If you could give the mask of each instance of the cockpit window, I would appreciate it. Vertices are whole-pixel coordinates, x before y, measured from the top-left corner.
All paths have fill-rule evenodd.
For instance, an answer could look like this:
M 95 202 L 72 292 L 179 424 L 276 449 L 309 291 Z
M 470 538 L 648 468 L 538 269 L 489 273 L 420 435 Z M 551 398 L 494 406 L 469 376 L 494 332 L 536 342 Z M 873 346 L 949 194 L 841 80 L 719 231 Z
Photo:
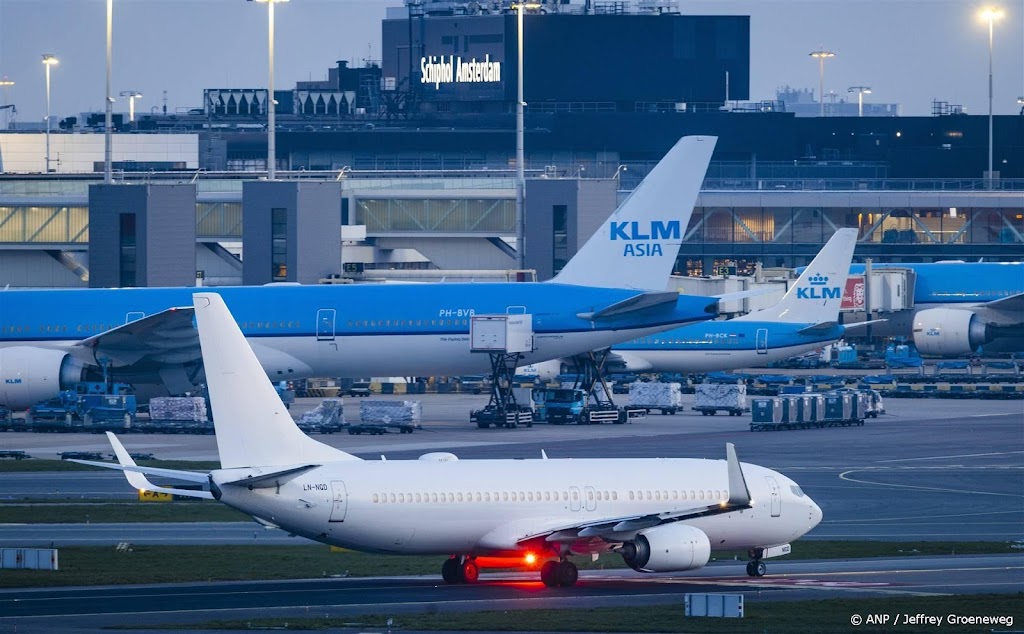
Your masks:
M 801 489 L 798 485 L 791 485 L 791 489 L 794 494 L 798 497 L 803 497 L 804 495 L 803 491 Z

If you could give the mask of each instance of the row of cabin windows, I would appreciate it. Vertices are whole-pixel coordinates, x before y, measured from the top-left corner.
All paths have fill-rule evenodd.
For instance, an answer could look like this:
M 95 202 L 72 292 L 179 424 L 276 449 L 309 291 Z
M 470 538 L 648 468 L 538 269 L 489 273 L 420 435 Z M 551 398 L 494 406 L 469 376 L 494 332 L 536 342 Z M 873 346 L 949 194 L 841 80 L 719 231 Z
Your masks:
M 468 326 L 470 322 L 466 319 L 456 319 L 406 320 L 347 320 L 347 327 L 354 328 L 404 327 L 445 326 Z
M 580 493 L 576 491 L 537 491 L 523 492 L 492 492 L 400 493 L 375 493 L 372 497 L 373 503 L 434 503 L 503 502 L 568 502 L 571 498 L 574 503 L 580 501 Z M 625 494 L 629 500 L 666 501 L 672 500 L 709 501 L 725 501 L 728 495 L 727 491 L 717 490 L 674 490 L 670 491 L 630 490 Z M 586 501 L 618 501 L 620 496 L 617 492 L 586 490 Z

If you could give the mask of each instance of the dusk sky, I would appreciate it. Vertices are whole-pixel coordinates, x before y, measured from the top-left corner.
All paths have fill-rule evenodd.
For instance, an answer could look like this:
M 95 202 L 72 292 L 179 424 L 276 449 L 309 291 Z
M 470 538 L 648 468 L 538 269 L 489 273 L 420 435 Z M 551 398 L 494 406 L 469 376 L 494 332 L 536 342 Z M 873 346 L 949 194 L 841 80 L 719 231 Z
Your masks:
M 825 88 L 845 96 L 849 86 L 868 85 L 874 90 L 865 102 L 902 103 L 904 115 L 929 115 L 933 98 L 963 105 L 971 114 L 987 114 L 988 28 L 976 15 L 985 2 L 973 0 L 679 0 L 680 9 L 687 14 L 743 14 L 751 16 L 751 99 L 772 99 L 779 85 L 818 90 L 818 65 L 807 53 L 822 46 L 838 55 L 826 63 Z M 129 89 L 144 93 L 135 108 L 142 113 L 161 106 L 165 89 L 169 111 L 202 106 L 202 89 L 266 87 L 267 70 L 267 5 L 241 0 L 114 0 L 114 36 L 113 95 Z M 51 110 L 56 117 L 103 110 L 105 71 L 105 0 L 0 0 L 0 73 L 17 83 L 0 94 L 0 101 L 17 105 L 19 121 L 41 121 L 45 112 L 45 82 L 41 54 L 54 53 L 61 63 L 52 69 Z M 401 6 L 401 0 L 296 0 L 277 6 L 276 82 L 278 89 L 292 88 L 298 80 L 323 79 L 336 60 L 380 59 L 381 22 L 387 6 Z M 1006 14 L 995 26 L 995 113 L 1018 114 L 1017 98 L 1024 95 L 1024 0 L 996 0 Z M 114 112 L 127 112 L 127 100 L 119 98 Z M 568 52 L 567 63 L 581 63 Z

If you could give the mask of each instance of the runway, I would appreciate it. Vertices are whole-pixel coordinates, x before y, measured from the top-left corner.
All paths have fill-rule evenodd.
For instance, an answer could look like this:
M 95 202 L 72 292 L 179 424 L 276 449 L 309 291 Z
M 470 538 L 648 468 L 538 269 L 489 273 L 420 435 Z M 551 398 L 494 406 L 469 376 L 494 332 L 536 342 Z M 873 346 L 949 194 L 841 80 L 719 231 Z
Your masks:
M 237 582 L 0 591 L 0 627 L 21 632 L 35 631 L 72 622 L 80 627 L 96 628 L 125 623 L 147 625 L 275 616 L 337 616 L 500 609 L 625 607 L 682 602 L 685 592 L 744 592 L 747 601 L 766 601 L 898 595 L 919 596 L 952 593 L 1006 593 L 1019 591 L 1024 584 L 1024 555 L 964 556 L 770 563 L 769 576 L 756 580 L 743 575 L 742 562 L 717 562 L 697 571 L 674 575 L 642 575 L 629 570 L 583 571 L 577 587 L 546 589 L 532 572 L 483 574 L 481 584 L 446 586 L 434 577 L 335 579 L 236 583 Z

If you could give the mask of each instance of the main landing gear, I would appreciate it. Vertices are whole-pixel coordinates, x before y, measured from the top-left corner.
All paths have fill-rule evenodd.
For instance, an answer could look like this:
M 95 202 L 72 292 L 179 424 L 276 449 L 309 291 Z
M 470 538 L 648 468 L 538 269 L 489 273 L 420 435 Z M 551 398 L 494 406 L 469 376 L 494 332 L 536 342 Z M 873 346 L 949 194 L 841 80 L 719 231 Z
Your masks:
M 556 561 L 550 560 L 543 564 L 541 568 L 541 579 L 545 586 L 550 587 L 570 587 L 575 585 L 578 579 L 578 570 L 575 564 L 567 560 Z
M 442 567 L 442 577 L 445 582 L 451 584 L 465 583 L 469 584 L 477 582 L 479 578 L 479 567 L 473 558 L 467 557 L 452 557 L 445 561 Z
M 441 567 L 442 579 L 449 584 L 470 584 L 478 582 L 480 569 L 474 558 L 462 556 L 448 558 Z M 541 579 L 545 586 L 552 587 L 570 587 L 575 585 L 578 579 L 578 568 L 570 561 L 564 559 L 559 561 L 550 560 L 544 563 L 540 572 Z

